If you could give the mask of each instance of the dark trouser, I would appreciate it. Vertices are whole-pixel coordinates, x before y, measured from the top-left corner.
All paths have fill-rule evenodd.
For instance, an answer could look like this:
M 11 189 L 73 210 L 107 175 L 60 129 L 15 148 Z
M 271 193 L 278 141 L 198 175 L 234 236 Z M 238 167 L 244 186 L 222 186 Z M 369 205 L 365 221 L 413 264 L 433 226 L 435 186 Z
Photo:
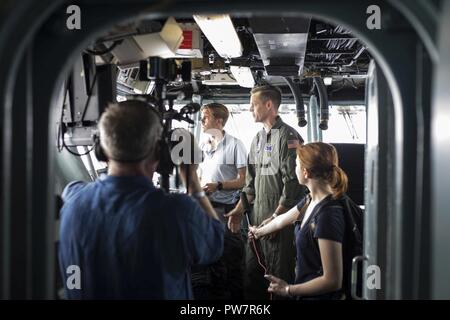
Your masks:
M 194 298 L 199 300 L 214 299 L 243 299 L 243 267 L 244 245 L 241 234 L 234 234 L 226 227 L 224 242 L 224 251 L 222 257 L 216 262 L 207 266 L 197 266 L 192 269 L 192 281 Z M 212 204 L 222 218 L 223 213 L 227 213 L 233 209 L 235 205 L 226 205 L 213 202 Z
M 259 240 L 259 248 L 258 248 L 260 259 L 267 269 L 267 273 L 282 279 L 290 283 L 294 283 L 295 273 L 295 258 L 294 233 L 292 227 L 287 227 L 275 233 L 272 238 L 265 240 Z M 270 282 L 264 278 L 264 270 L 258 262 L 258 258 L 255 253 L 252 242 L 247 242 L 245 256 L 244 289 L 245 299 L 255 300 L 258 299 L 269 299 L 270 295 L 267 291 Z M 273 296 L 273 299 L 281 299 L 277 296 Z
M 298 297 L 297 300 L 301 300 L 305 301 L 310 300 L 343 300 L 346 298 L 345 294 L 341 291 L 337 291 L 335 292 L 327 293 L 320 295 L 314 296 Z

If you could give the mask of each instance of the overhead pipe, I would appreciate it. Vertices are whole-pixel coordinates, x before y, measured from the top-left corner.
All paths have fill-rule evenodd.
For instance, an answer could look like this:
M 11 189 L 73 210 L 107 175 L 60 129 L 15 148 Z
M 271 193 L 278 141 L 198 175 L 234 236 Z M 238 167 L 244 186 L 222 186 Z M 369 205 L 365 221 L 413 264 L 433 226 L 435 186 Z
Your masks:
M 320 102 L 320 121 L 319 128 L 322 130 L 328 130 L 329 110 L 328 99 L 326 87 L 322 78 L 320 77 L 314 77 L 314 84 L 317 90 Z
M 353 65 L 361 55 L 366 49 L 366 47 L 362 46 L 359 50 L 355 55 L 349 64 L 345 65 L 341 65 L 344 67 L 349 67 Z
M 284 77 L 285 80 L 290 88 L 295 100 L 297 116 L 298 120 L 298 125 L 299 127 L 303 127 L 307 125 L 307 122 L 305 118 L 305 113 L 304 104 L 300 87 L 300 83 L 294 83 L 293 79 L 289 77 Z

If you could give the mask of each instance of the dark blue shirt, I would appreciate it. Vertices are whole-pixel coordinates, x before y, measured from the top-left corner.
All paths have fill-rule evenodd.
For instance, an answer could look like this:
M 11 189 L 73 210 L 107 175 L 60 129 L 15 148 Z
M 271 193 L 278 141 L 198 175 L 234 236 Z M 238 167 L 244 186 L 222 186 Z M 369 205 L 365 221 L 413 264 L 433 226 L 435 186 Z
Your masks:
M 345 232 L 345 227 L 344 210 L 342 206 L 330 205 L 324 205 L 325 202 L 330 201 L 330 196 L 324 199 L 316 205 L 302 229 L 300 220 L 296 222 L 295 231 L 295 236 L 297 256 L 296 267 L 296 284 L 304 283 L 322 275 L 323 271 L 319 248 L 318 247 L 318 239 L 325 239 L 343 243 Z M 299 212 L 305 204 L 306 196 L 297 206 Z
M 221 257 L 223 248 L 224 227 L 222 223 L 207 216 L 196 201 L 186 195 L 167 194 L 161 190 L 154 187 L 150 179 L 142 176 L 119 177 L 108 176 L 93 183 L 75 182 L 68 185 L 63 192 L 64 205 L 61 211 L 60 245 L 59 254 L 61 270 L 65 285 L 70 274 L 65 273 L 69 265 L 79 265 L 81 273 L 81 289 L 69 289 L 65 286 L 66 297 L 74 299 L 193 299 L 190 277 L 190 269 L 192 265 L 212 263 Z

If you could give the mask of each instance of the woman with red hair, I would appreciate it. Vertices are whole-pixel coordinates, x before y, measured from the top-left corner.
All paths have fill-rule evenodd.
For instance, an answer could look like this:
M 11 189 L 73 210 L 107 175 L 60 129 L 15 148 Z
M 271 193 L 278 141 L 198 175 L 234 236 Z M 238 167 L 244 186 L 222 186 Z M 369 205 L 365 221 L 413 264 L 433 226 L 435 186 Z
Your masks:
M 277 231 L 295 222 L 295 238 L 297 255 L 295 284 L 290 284 L 272 275 L 264 276 L 271 282 L 268 291 L 281 296 L 293 296 L 305 299 L 340 299 L 344 297 L 342 288 L 344 268 L 343 256 L 345 225 L 344 209 L 339 200 L 347 190 L 348 181 L 345 172 L 339 167 L 337 151 L 331 144 L 316 142 L 299 146 L 297 150 L 297 160 L 296 173 L 299 183 L 308 187 L 310 193 L 296 206 L 284 214 L 278 216 L 268 224 L 258 228 L 251 226 L 249 230 L 249 238 L 257 239 Z

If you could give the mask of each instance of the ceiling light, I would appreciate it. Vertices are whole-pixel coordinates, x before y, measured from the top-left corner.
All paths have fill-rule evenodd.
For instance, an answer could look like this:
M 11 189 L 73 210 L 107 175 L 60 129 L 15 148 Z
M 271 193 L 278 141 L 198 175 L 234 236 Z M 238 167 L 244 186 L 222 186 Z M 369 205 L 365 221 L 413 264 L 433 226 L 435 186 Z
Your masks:
M 332 83 L 332 79 L 333 81 L 332 77 L 324 77 L 323 79 L 324 83 L 326 86 L 330 86 Z
M 255 83 L 253 75 L 250 68 L 249 67 L 231 66 L 230 65 L 230 70 L 236 80 L 241 87 L 252 88 L 255 86 Z
M 210 15 L 206 16 L 202 15 L 194 15 L 193 17 L 196 22 L 206 37 L 220 56 L 224 58 L 234 58 L 242 56 L 243 48 L 229 15 Z
M 238 84 L 235 79 L 231 78 L 230 75 L 226 74 L 213 74 L 215 73 L 211 74 L 210 79 L 204 80 L 202 82 L 203 85 L 219 86 L 234 85 L 238 85 Z

